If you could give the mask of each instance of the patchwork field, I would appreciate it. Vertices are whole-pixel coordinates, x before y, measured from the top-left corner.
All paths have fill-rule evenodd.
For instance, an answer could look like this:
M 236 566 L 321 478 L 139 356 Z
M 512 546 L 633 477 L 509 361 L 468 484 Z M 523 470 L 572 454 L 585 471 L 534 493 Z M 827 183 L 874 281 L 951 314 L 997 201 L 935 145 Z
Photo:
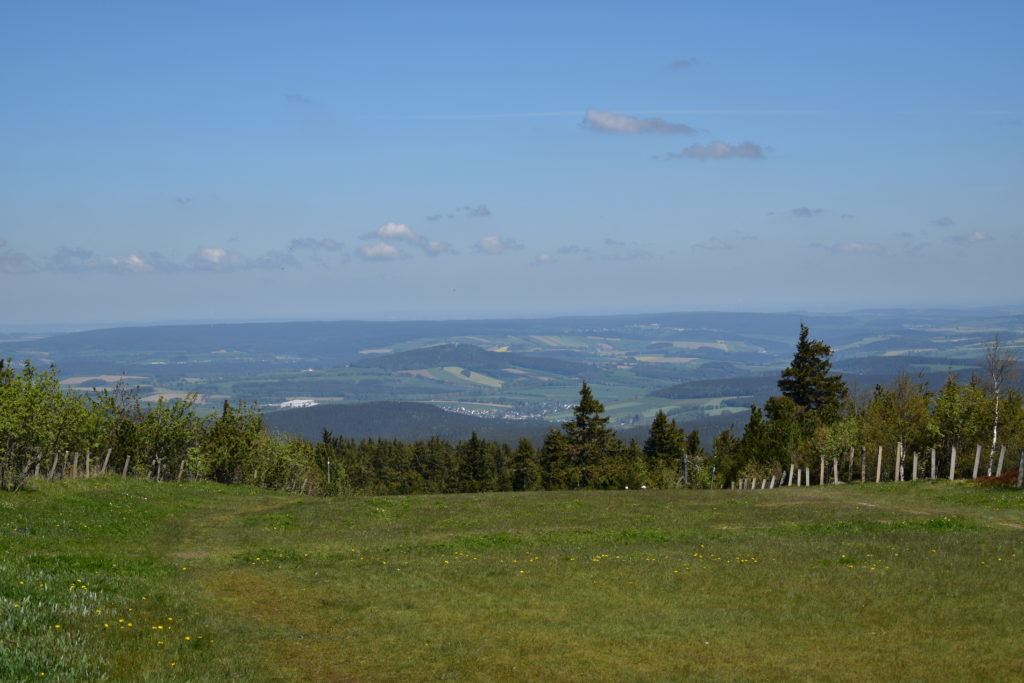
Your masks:
M 0 495 L 0 680 L 57 679 L 229 680 L 554 679 L 558 680 L 811 679 L 1020 680 L 1024 675 L 1019 616 L 1024 590 L 1024 494 L 947 482 L 742 491 L 610 491 L 319 499 L 208 484 L 165 484 L 106 478 L 35 484 L 32 490 Z

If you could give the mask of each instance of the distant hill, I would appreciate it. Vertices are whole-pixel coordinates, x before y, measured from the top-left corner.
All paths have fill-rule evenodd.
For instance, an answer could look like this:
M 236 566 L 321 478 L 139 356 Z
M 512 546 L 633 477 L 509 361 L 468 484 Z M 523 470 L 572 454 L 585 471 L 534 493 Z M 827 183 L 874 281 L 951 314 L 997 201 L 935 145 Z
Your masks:
M 492 419 L 454 413 L 424 403 L 383 401 L 354 404 L 335 404 L 275 411 L 264 415 L 268 426 L 275 431 L 297 435 L 315 442 L 319 441 L 325 428 L 337 436 L 356 439 L 397 439 L 405 441 L 426 440 L 435 436 L 455 442 L 468 439 L 474 430 L 482 438 L 515 446 L 520 438 L 526 437 L 536 446 L 540 446 L 549 430 L 558 427 L 558 423 L 535 420 L 514 420 Z M 710 451 L 713 440 L 718 433 L 731 425 L 740 433 L 750 417 L 746 412 L 732 415 L 709 416 L 679 423 L 688 431 L 699 430 L 706 450 Z M 627 444 L 632 438 L 642 445 L 649 435 L 649 423 L 616 430 L 617 436 Z
M 594 365 L 531 354 L 489 351 L 471 344 L 446 343 L 385 355 L 366 358 L 353 364 L 354 367 L 378 368 L 393 371 L 412 370 L 448 366 L 458 366 L 477 371 L 498 371 L 511 367 L 522 368 L 566 376 L 579 377 L 595 380 L 607 374 Z
M 297 435 L 313 441 L 319 441 L 324 429 L 330 430 L 334 435 L 356 439 L 372 438 L 397 439 L 405 441 L 426 440 L 435 436 L 454 442 L 469 439 L 474 430 L 480 438 L 515 445 L 521 437 L 526 437 L 536 444 L 540 444 L 547 432 L 555 424 L 540 421 L 492 419 L 450 412 L 434 406 L 416 402 L 370 402 L 355 404 L 334 404 L 274 411 L 264 416 L 269 427 L 276 431 Z

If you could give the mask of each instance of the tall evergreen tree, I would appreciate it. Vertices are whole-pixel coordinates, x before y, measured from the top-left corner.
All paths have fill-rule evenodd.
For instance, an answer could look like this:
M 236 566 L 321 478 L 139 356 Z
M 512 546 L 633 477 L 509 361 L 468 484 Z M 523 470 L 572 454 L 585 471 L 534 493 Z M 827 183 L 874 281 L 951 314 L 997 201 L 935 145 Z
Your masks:
M 517 447 L 512 456 L 512 489 L 518 491 L 534 490 L 539 488 L 541 484 L 541 472 L 536 453 L 531 441 L 524 437 L 519 440 Z
M 812 412 L 822 422 L 829 423 L 839 418 L 848 391 L 841 375 L 830 375 L 832 348 L 820 340 L 809 339 L 809 328 L 801 322 L 801 330 L 796 350 L 792 361 L 788 367 L 782 371 L 778 386 L 783 396 L 787 397 L 803 410 Z
M 590 486 L 593 482 L 595 466 L 610 454 L 621 453 L 623 449 L 613 430 L 607 424 L 610 418 L 604 415 L 604 406 L 593 395 L 587 383 L 583 382 L 580 392 L 580 400 L 573 410 L 573 418 L 562 424 L 563 437 L 561 448 L 562 469 L 562 479 L 565 485 L 575 488 Z M 545 443 L 545 451 L 549 446 L 550 434 Z
M 689 464 L 688 460 L 689 446 L 685 430 L 679 428 L 674 419 L 670 421 L 665 413 L 660 409 L 651 424 L 648 438 L 645 442 L 643 450 L 648 471 L 656 485 L 671 485 L 679 479 L 685 486 L 688 482 Z

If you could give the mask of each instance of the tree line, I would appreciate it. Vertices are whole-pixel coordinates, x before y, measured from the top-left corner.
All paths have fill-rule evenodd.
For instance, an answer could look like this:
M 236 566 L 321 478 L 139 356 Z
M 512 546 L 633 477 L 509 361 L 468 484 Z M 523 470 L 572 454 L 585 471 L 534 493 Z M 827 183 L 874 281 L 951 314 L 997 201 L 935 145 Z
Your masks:
M 1016 387 L 1017 355 L 996 337 L 985 349 L 978 371 L 965 381 L 950 371 L 942 387 L 934 390 L 922 379 L 902 371 L 888 386 L 877 385 L 870 394 L 853 395 L 841 376 L 831 373 L 832 348 L 820 340 L 810 339 L 808 328 L 803 324 L 792 362 L 782 373 L 778 383 L 780 394 L 769 399 L 762 407 L 752 405 L 748 422 L 739 435 L 729 428 L 718 435 L 713 444 L 713 459 L 724 481 L 769 476 L 793 466 L 812 467 L 824 459 L 826 463 L 841 462 L 848 468 L 858 466 L 866 450 L 883 449 L 887 472 L 896 472 L 896 458 L 937 451 L 947 463 L 954 449 L 962 454 L 982 447 L 981 475 L 993 475 L 998 453 L 1004 448 L 1015 454 L 1024 448 L 1024 410 L 1020 391 Z M 956 461 L 957 477 L 972 473 L 974 457 L 962 457 Z M 860 456 L 856 461 L 847 455 L 852 452 Z
M 853 395 L 840 375 L 831 373 L 832 349 L 802 325 L 793 360 L 777 380 L 780 393 L 761 406 L 751 406 L 750 419 L 739 434 L 730 428 L 716 436 L 711 453 L 706 453 L 696 430 L 688 433 L 661 411 L 654 417 L 645 443 L 620 441 L 587 383 L 583 383 L 571 419 L 550 430 L 539 448 L 523 437 L 516 446 L 477 437 L 455 443 L 439 438 L 425 440 L 349 439 L 325 430 L 319 442 L 270 432 L 255 404 L 225 402 L 217 415 L 200 416 L 195 394 L 182 399 L 145 402 L 125 384 L 84 393 L 62 388 L 55 366 L 40 370 L 27 361 L 17 370 L 9 361 L 0 361 L 0 489 L 18 489 L 32 475 L 51 472 L 63 453 L 91 454 L 115 470 L 160 480 L 185 477 L 329 495 L 353 492 L 392 494 L 642 487 L 718 487 L 744 477 L 770 476 L 793 465 L 810 466 L 824 459 L 834 463 L 853 450 L 882 446 L 891 455 L 937 449 L 962 451 L 984 443 L 989 475 L 999 447 L 1024 448 L 1024 412 L 1020 392 L 1014 387 L 1016 357 L 996 339 L 987 347 L 981 373 L 962 383 L 952 372 L 937 392 L 909 374 L 902 373 L 887 387 L 877 386 L 869 397 Z M 964 457 L 960 465 L 965 473 L 972 463 Z
M 535 490 L 539 489 L 679 486 L 702 482 L 703 451 L 698 433 L 688 434 L 660 413 L 647 444 L 623 443 L 608 426 L 603 407 L 584 382 L 572 419 L 550 432 L 539 449 L 523 437 L 515 447 L 477 437 L 455 443 L 439 438 L 411 442 L 382 439 L 347 439 L 325 430 L 319 443 L 271 432 L 255 404 L 225 402 L 217 415 L 200 416 L 196 396 L 145 403 L 125 384 L 86 392 L 64 389 L 54 366 L 42 370 L 27 361 L 19 368 L 0 360 L 0 489 L 17 490 L 33 475 L 48 476 L 60 462 L 62 472 L 69 452 L 104 463 L 109 470 L 159 480 L 186 478 L 247 484 L 326 495 L 354 492 L 392 494 Z

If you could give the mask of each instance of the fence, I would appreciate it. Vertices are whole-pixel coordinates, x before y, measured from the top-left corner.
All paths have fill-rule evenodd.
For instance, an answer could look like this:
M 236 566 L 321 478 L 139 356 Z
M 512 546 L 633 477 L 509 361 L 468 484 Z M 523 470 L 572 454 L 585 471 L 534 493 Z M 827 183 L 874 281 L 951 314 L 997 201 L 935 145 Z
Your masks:
M 812 467 L 790 463 L 788 470 L 762 477 L 751 477 L 730 481 L 730 489 L 769 489 L 784 486 L 804 486 L 849 483 L 856 481 L 856 449 L 851 446 L 845 468 L 841 467 L 841 458 L 835 456 L 829 464 L 824 457 L 820 458 L 816 481 L 812 481 Z M 908 473 L 908 458 L 902 443 L 898 443 L 892 461 L 892 479 L 886 481 L 917 481 L 922 473 L 932 480 L 947 476 L 949 480 L 955 480 L 959 470 L 962 478 L 978 479 L 982 458 L 982 445 L 976 445 L 970 477 L 963 476 L 963 470 L 968 467 L 969 461 L 960 460 L 958 469 L 958 454 L 955 446 L 950 449 L 948 460 L 940 463 L 935 448 L 930 449 L 930 462 L 920 457 L 918 451 L 912 454 Z M 1006 446 L 1001 446 L 997 462 L 991 450 L 985 477 L 1002 477 L 1006 458 Z M 884 446 L 877 446 L 873 481 L 879 483 L 883 481 L 883 467 L 886 463 Z M 869 482 L 867 447 L 862 447 L 860 453 L 859 482 L 864 483 Z M 1022 452 L 1016 474 L 1016 488 L 1021 488 L 1024 483 L 1024 452 Z M 845 469 L 845 478 L 841 472 Z
M 108 449 L 103 456 L 101 465 L 99 456 L 93 457 L 88 451 L 84 455 L 77 452 L 66 451 L 54 455 L 50 458 L 42 458 L 36 461 L 31 472 L 23 471 L 24 475 L 48 480 L 87 478 L 109 474 L 119 475 L 123 478 L 132 477 L 144 478 L 155 481 L 171 481 L 180 482 L 184 479 L 196 481 L 201 478 L 187 469 L 185 459 L 180 462 L 176 475 L 164 470 L 162 461 L 155 458 L 145 469 L 145 473 L 132 468 L 133 458 L 127 454 L 119 473 L 116 466 L 109 467 L 112 449 Z M 293 478 L 283 485 L 283 490 L 313 495 L 316 491 L 318 486 L 307 477 L 301 480 Z M 241 482 L 259 486 L 267 485 L 260 477 L 260 470 L 253 470 L 252 479 Z M 46 460 L 50 460 L 48 467 Z

